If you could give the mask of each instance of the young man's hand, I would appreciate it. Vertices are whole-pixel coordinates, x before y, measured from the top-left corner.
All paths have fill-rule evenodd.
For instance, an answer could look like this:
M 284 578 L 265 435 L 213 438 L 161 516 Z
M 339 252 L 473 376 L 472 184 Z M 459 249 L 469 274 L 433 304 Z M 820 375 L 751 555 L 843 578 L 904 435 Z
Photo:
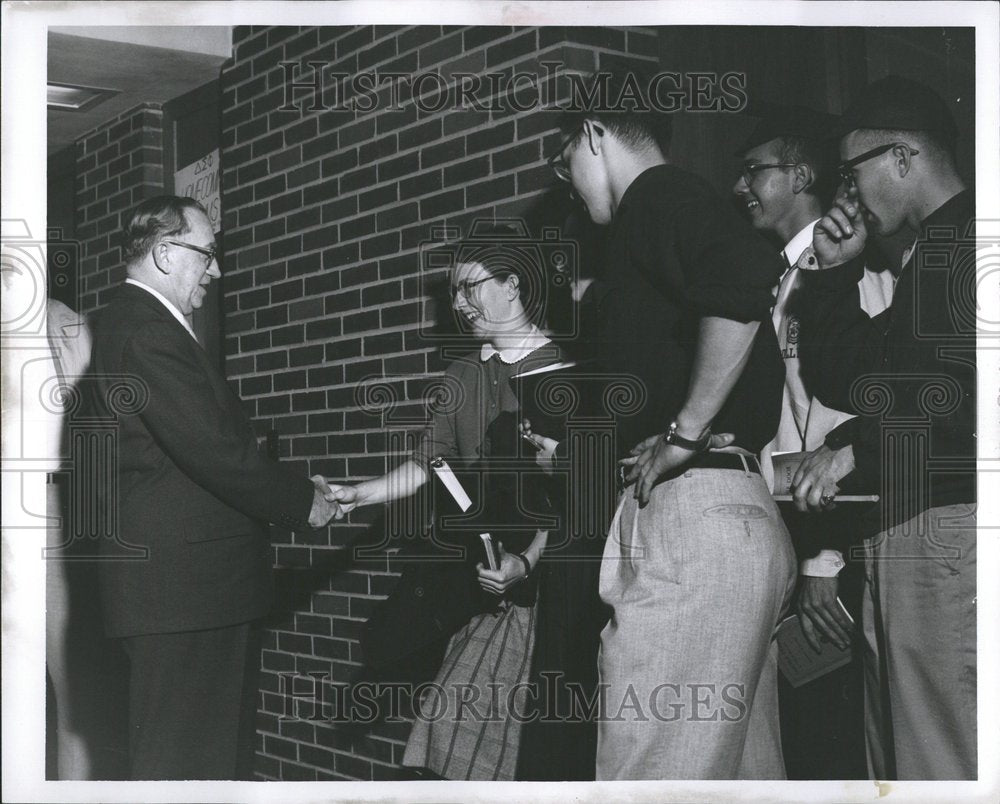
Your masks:
M 832 510 L 834 499 L 839 490 L 838 483 L 855 468 L 853 446 L 849 444 L 841 449 L 833 450 L 824 445 L 809 453 L 799 466 L 792 480 L 792 495 L 795 506 L 800 512 Z
M 830 268 L 847 262 L 862 253 L 868 234 L 861 206 L 858 201 L 857 188 L 852 188 L 847 195 L 840 195 L 836 198 L 832 207 L 815 225 L 813 235 L 813 249 L 820 269 Z
M 837 601 L 838 577 L 823 577 L 801 576 L 797 608 L 803 634 L 810 646 L 818 653 L 820 649 L 820 637 L 825 638 L 843 650 L 850 644 L 853 625 Z
M 640 506 L 645 506 L 648 502 L 651 491 L 661 477 L 692 459 L 697 453 L 679 446 L 667 443 L 661 434 L 647 438 L 630 451 L 630 457 L 623 458 L 619 462 L 622 466 L 631 467 L 626 476 L 626 483 L 636 483 L 633 495 L 639 502 Z M 731 445 L 735 439 L 734 434 L 712 434 L 708 449 L 716 449 Z

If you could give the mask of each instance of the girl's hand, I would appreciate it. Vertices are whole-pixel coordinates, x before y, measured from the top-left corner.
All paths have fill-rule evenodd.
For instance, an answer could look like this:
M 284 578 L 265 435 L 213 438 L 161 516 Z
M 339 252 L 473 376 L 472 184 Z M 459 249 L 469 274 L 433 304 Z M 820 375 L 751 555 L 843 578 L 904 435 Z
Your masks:
M 523 581 L 526 577 L 524 562 L 515 554 L 507 553 L 504 549 L 502 542 L 498 542 L 498 550 L 500 557 L 500 565 L 498 570 L 494 571 L 487 568 L 480 562 L 476 566 L 479 584 L 487 592 L 500 596 L 513 586 Z

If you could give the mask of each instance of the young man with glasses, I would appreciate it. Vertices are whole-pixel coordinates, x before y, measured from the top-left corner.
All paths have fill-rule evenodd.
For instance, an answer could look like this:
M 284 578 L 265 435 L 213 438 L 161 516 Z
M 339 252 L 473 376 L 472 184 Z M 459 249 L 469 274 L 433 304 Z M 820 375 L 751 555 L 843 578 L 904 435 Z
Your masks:
M 564 140 L 549 161 L 561 179 L 569 181 L 594 223 L 611 226 L 606 263 L 607 290 L 598 313 L 596 348 L 601 371 L 630 374 L 642 381 L 643 401 L 616 419 L 617 451 L 635 487 L 624 494 L 606 543 L 601 573 L 601 597 L 614 611 L 603 633 L 599 670 L 606 689 L 605 710 L 599 725 L 597 775 L 599 779 L 784 778 L 778 733 L 776 664 L 771 636 L 794 586 L 794 557 L 788 535 L 762 477 L 756 454 L 772 438 L 778 423 L 783 368 L 768 315 L 782 265 L 776 254 L 703 180 L 666 162 L 661 146 L 667 118 L 615 103 L 627 81 L 626 73 L 615 73 L 595 93 L 596 103 L 567 111 L 563 123 Z M 629 700 L 641 701 L 642 711 L 629 714 Z
M 976 731 L 975 324 L 974 194 L 958 173 L 954 157 L 956 127 L 946 103 L 925 85 L 892 75 L 868 87 L 839 122 L 841 172 L 849 187 L 816 226 L 813 241 L 816 262 L 801 276 L 809 318 L 803 321 L 802 365 L 807 381 L 825 404 L 862 414 L 834 429 L 795 477 L 798 508 L 817 510 L 843 486 L 881 493 L 881 504 L 865 522 L 866 584 L 862 622 L 866 640 L 866 738 L 872 775 L 885 779 L 974 779 L 977 775 Z M 888 237 L 907 228 L 918 238 L 905 255 L 889 309 L 871 318 L 861 309 L 856 288 L 869 232 Z
M 323 526 L 341 510 L 323 496 L 329 489 L 320 477 L 309 481 L 259 453 L 255 432 L 221 372 L 196 340 L 187 317 L 203 303 L 208 283 L 220 277 L 212 226 L 203 206 L 188 198 L 162 196 L 144 200 L 125 220 L 122 251 L 128 278 L 113 300 L 96 315 L 92 361 L 94 379 L 93 412 L 100 420 L 115 423 L 116 445 L 114 484 L 100 490 L 117 510 L 117 532 L 101 541 L 100 583 L 105 631 L 121 641 L 129 660 L 129 755 L 131 779 L 252 779 L 261 619 L 270 608 L 271 564 L 267 522 L 299 530 Z
M 743 158 L 742 172 L 732 191 L 744 202 L 751 225 L 780 243 L 786 269 L 776 288 L 772 318 L 785 366 L 784 396 L 778 432 L 761 454 L 765 478 L 772 485 L 774 473 L 771 457 L 773 453 L 813 451 L 821 446 L 827 433 L 852 415 L 824 406 L 803 383 L 798 353 L 801 315 L 800 266 L 814 259 L 812 244 L 814 227 L 831 202 L 837 182 L 835 145 L 828 140 L 835 118 L 801 107 L 789 107 L 764 116 L 736 155 Z M 850 506 L 843 506 L 844 513 L 822 517 L 783 510 L 801 564 L 797 606 L 806 640 L 818 651 L 821 637 L 845 648 L 851 644 L 852 621 L 838 603 L 838 577 L 845 566 L 844 549 L 856 540 Z M 837 727 L 830 717 L 830 699 L 842 697 L 843 672 L 798 691 L 787 687 L 782 696 L 783 723 L 791 725 L 783 743 L 792 750 L 785 756 L 790 774 L 797 778 L 815 778 L 816 771 L 825 763 L 824 778 L 849 778 L 859 770 L 846 751 L 838 758 L 823 756 L 823 742 L 836 735 Z M 876 271 L 867 266 L 857 286 L 863 309 L 871 316 L 883 311 L 892 297 L 892 273 Z M 857 589 L 852 571 L 846 588 Z

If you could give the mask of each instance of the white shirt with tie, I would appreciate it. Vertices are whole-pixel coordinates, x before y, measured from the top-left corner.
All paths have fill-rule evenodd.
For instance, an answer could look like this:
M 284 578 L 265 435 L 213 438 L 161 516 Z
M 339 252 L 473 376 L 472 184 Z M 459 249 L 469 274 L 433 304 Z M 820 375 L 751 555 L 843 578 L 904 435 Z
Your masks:
M 762 468 L 766 480 L 773 488 L 773 470 L 771 455 L 776 452 L 812 451 L 820 446 L 828 433 L 853 415 L 826 407 L 817 399 L 809 395 L 802 380 L 798 355 L 799 323 L 790 301 L 798 290 L 800 267 L 815 259 L 811 248 L 814 220 L 797 233 L 786 245 L 782 253 L 788 266 L 776 289 L 772 318 L 786 370 L 780 422 L 776 436 L 762 451 Z M 871 317 L 887 308 L 892 299 L 893 277 L 890 271 L 875 272 L 866 267 L 864 275 L 858 284 L 862 307 Z M 843 556 L 837 550 L 821 550 L 818 556 L 802 561 L 801 574 L 824 577 L 835 577 L 844 565 Z

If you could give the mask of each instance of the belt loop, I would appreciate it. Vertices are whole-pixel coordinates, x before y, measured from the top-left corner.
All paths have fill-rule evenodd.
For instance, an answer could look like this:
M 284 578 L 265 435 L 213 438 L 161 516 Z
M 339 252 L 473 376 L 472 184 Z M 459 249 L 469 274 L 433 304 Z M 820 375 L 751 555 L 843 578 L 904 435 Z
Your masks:
M 749 478 L 752 474 L 749 464 L 746 457 L 741 453 L 736 453 L 739 457 L 744 469 L 745 475 Z

